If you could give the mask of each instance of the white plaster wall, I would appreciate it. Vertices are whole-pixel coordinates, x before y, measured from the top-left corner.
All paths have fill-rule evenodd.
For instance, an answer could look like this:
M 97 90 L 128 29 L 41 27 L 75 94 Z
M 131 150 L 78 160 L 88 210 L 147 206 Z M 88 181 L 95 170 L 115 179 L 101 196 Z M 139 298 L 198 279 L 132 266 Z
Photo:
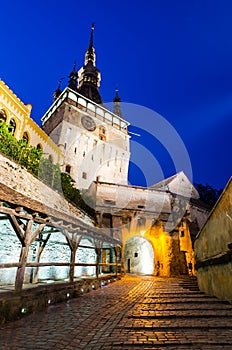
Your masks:
M 98 176 L 105 181 L 115 183 L 122 183 L 127 184 L 129 160 L 129 136 L 123 131 L 117 129 L 112 125 L 104 121 L 96 115 L 90 116 L 95 122 L 97 128 L 93 131 L 89 131 L 84 128 L 81 123 L 82 116 L 88 114 L 74 106 L 70 106 L 66 103 L 64 108 L 59 111 L 57 117 L 62 114 L 62 122 L 51 132 L 50 136 L 53 140 L 64 152 L 64 163 L 63 170 L 67 164 L 71 166 L 71 175 L 74 179 L 78 188 L 88 189 L 92 181 L 95 181 Z M 99 130 L 101 127 L 105 128 L 106 141 L 99 140 Z M 86 173 L 86 180 L 83 176 L 83 173 Z
M 129 186 L 121 186 L 113 184 L 101 183 L 97 183 L 97 206 L 106 206 L 106 200 L 108 200 L 116 202 L 115 206 L 119 208 L 131 208 L 138 209 L 141 205 L 145 208 L 141 208 L 141 210 L 145 209 L 148 211 L 160 213 L 162 211 L 167 213 L 171 211 L 171 207 L 170 198 L 168 193 L 149 189 Z

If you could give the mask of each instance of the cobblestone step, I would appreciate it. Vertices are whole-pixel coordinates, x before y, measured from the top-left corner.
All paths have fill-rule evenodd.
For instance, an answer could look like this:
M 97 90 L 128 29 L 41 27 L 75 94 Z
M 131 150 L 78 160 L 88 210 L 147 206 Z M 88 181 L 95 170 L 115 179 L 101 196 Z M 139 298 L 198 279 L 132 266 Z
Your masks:
M 0 327 L 0 350 L 53 350 L 156 350 L 211 350 L 232 349 L 232 305 L 214 298 L 206 296 L 198 290 L 190 290 L 196 287 L 196 279 L 169 279 L 153 277 L 136 277 L 128 276 L 117 282 L 86 294 L 76 299 L 50 307 L 47 311 L 28 316 L 18 321 Z
M 160 303 L 148 303 L 146 302 L 140 303 L 138 309 L 140 309 L 143 311 L 156 309 L 157 310 L 161 310 L 159 309 L 166 310 L 192 310 L 190 309 L 199 310 L 207 310 L 211 309 L 216 310 L 232 310 L 232 305 L 228 305 L 227 303 L 218 303 L 218 301 L 215 301 L 207 303 L 206 302 L 202 303 L 202 301 L 199 301 L 199 303 L 196 303 L 196 301 L 192 301 L 188 302 L 184 301 L 174 303 L 171 301 L 167 302 Z

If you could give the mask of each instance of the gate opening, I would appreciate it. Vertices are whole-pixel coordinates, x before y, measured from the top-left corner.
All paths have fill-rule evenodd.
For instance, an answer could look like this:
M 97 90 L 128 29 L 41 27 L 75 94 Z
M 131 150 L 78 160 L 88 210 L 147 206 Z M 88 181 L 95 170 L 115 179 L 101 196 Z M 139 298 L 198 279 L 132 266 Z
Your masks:
M 141 275 L 141 274 L 146 275 L 152 275 L 154 271 L 154 253 L 153 248 L 151 244 L 147 239 L 140 237 L 133 237 L 127 241 L 124 251 L 124 265 L 126 269 L 126 273 L 136 274 Z

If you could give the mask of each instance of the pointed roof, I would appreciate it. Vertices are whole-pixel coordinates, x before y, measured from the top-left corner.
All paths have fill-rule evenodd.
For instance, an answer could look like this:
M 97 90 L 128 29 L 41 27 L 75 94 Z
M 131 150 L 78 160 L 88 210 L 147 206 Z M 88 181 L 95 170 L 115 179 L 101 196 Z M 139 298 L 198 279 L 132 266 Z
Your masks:
M 100 94 L 98 89 L 100 86 L 100 82 L 101 78 L 100 71 L 95 67 L 96 57 L 95 50 L 93 46 L 94 24 L 92 24 L 90 36 L 89 46 L 85 54 L 85 59 L 84 66 L 79 70 L 78 91 L 79 93 L 95 102 L 95 103 L 102 104 L 103 102 Z
M 76 70 L 76 62 L 74 62 L 74 66 L 72 71 L 69 75 L 69 81 L 68 88 L 69 86 L 72 90 L 77 91 L 77 84 L 78 78 L 78 74 Z
M 85 65 L 86 65 L 91 62 L 94 67 L 95 65 L 96 58 L 95 51 L 95 50 L 93 46 L 93 42 L 94 28 L 94 24 L 92 24 L 91 31 L 90 35 L 89 46 L 86 52 L 85 57 Z
M 151 189 L 157 190 L 157 189 L 165 191 L 170 191 L 171 193 L 180 195 L 185 197 L 198 199 L 199 198 L 199 194 L 198 192 L 190 181 L 184 173 L 185 172 L 181 171 L 180 172 L 149 187 Z
M 53 101 L 54 101 L 59 97 L 62 92 L 61 87 L 61 83 L 63 79 L 64 78 L 61 78 L 58 83 L 58 86 L 56 90 L 54 91 L 53 96 L 54 97 Z
M 113 112 L 120 117 L 122 117 L 121 107 L 120 104 L 121 104 L 121 100 L 118 94 L 118 90 L 119 91 L 117 87 L 115 91 L 116 91 L 116 92 L 115 96 L 113 100 L 114 105 Z

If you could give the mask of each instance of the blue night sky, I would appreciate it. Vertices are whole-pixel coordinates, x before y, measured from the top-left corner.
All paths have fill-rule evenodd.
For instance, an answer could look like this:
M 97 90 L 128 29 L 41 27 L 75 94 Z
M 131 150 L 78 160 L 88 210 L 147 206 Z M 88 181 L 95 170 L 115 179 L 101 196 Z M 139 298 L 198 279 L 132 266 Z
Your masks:
M 40 119 L 51 104 L 52 96 L 60 78 L 64 77 L 62 88 L 67 85 L 67 78 L 76 60 L 78 69 L 83 65 L 84 53 L 88 46 L 91 23 L 95 22 L 94 44 L 97 56 L 97 67 L 101 70 L 102 78 L 100 91 L 104 102 L 111 102 L 114 96 L 115 87 L 119 86 L 119 94 L 123 102 L 143 106 L 159 113 L 179 135 L 186 149 L 190 159 L 193 175 L 192 182 L 207 184 L 217 188 L 223 188 L 232 174 L 231 153 L 232 101 L 232 2 L 228 0 L 190 0 L 149 0 L 106 1 L 49 0 L 19 1 L 15 0 L 1 3 L 1 34 L 0 39 L 1 49 L 0 76 L 22 101 L 33 105 L 32 117 L 40 126 Z M 170 147 L 178 152 L 179 141 L 175 144 L 175 135 L 171 146 L 166 146 L 172 132 L 167 129 L 165 142 L 154 137 L 157 120 L 146 117 L 146 112 L 140 116 L 142 123 L 137 123 L 135 113 L 127 119 L 131 122 L 130 131 L 142 136 L 132 135 L 132 163 L 129 175 L 130 184 L 149 185 L 171 175 L 180 170 L 181 165 L 176 166 L 176 161 L 170 153 Z M 184 161 L 180 151 L 179 156 Z

